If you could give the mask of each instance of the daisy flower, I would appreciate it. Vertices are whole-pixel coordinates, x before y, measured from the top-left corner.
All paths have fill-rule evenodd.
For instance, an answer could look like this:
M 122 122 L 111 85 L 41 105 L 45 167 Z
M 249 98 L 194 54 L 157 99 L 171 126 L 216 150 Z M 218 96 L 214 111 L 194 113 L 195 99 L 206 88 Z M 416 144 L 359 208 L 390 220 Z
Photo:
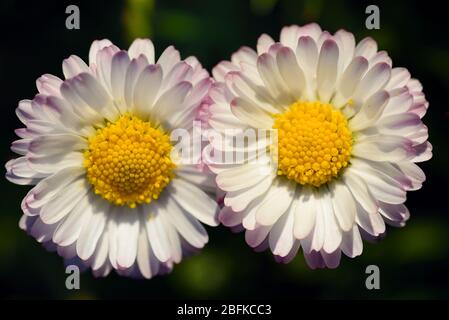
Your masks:
M 252 247 L 260 249 L 269 248 L 279 261 L 290 262 L 301 246 L 308 265 L 312 268 L 338 267 L 342 252 L 350 258 L 362 254 L 362 239 L 375 240 L 385 233 L 385 223 L 403 227 L 410 214 L 404 203 L 407 191 L 419 189 L 425 179 L 424 173 L 415 163 L 428 160 L 432 155 L 426 126 L 421 121 L 428 107 L 420 82 L 412 78 L 406 68 L 392 68 L 392 61 L 385 51 L 378 51 L 376 42 L 368 37 L 356 44 L 352 33 L 341 30 L 332 35 L 315 23 L 303 26 L 288 26 L 281 31 L 279 43 L 264 33 L 258 40 L 257 51 L 244 46 L 232 55 L 231 61 L 222 61 L 213 70 L 213 76 L 219 82 L 211 88 L 208 124 L 214 129 L 223 133 L 228 129 L 241 130 L 272 130 L 277 132 L 276 152 L 268 157 L 242 163 L 209 163 L 210 169 L 217 174 L 216 183 L 226 193 L 219 219 L 226 226 L 245 229 L 246 242 Z M 257 150 L 273 149 L 268 139 L 257 138 Z M 225 144 L 224 152 L 241 152 L 238 148 Z M 269 160 L 276 156 L 276 166 L 271 166 Z M 211 141 L 213 148 L 220 149 Z
M 73 54 L 62 63 L 65 81 L 48 73 L 37 80 L 38 93 L 33 100 L 22 100 L 16 110 L 17 116 L 26 127 L 15 130 L 20 139 L 12 142 L 12 150 L 21 156 L 6 163 L 7 179 L 17 184 L 34 186 L 23 199 L 21 207 L 24 213 L 19 226 L 50 250 L 54 250 L 70 262 L 91 268 L 95 276 L 105 276 L 114 268 L 121 275 L 148 278 L 171 270 L 174 263 L 179 263 L 184 255 L 203 247 L 208 240 L 206 230 L 199 221 L 212 226 L 217 225 L 218 208 L 214 200 L 206 194 L 216 188 L 212 177 L 200 171 L 194 158 L 191 163 L 178 163 L 173 157 L 174 147 L 169 134 L 180 127 L 189 133 L 197 116 L 197 110 L 205 98 L 212 82 L 207 72 L 193 56 L 181 61 L 179 52 L 170 45 L 155 62 L 154 45 L 150 40 L 136 39 L 127 51 L 119 49 L 108 40 L 94 41 L 89 51 L 89 65 Z

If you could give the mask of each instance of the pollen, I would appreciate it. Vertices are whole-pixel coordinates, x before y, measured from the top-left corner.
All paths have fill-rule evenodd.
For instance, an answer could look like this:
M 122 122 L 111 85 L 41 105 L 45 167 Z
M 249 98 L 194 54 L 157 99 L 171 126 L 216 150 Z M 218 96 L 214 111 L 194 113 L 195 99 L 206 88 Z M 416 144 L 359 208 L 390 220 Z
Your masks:
M 334 109 L 332 105 L 319 102 L 306 102 L 296 101 L 284 113 L 273 115 L 274 119 L 273 129 L 277 129 L 278 137 L 278 163 L 277 174 L 288 178 L 302 185 L 310 185 L 318 187 L 339 176 L 342 170 L 349 165 L 353 140 L 352 133 L 348 127 L 348 122 L 345 116 L 338 110 Z
M 126 114 L 121 116 L 114 122 L 108 122 L 104 128 L 97 129 L 95 135 L 88 139 L 88 148 L 84 153 L 84 166 L 87 172 L 87 178 L 97 194 L 115 205 L 122 206 L 126 205 L 134 209 L 138 204 L 149 203 L 153 200 L 158 198 L 173 176 L 173 170 L 175 166 L 170 157 L 172 147 L 169 136 L 161 128 L 155 127 L 149 122 L 145 122 L 137 117 Z

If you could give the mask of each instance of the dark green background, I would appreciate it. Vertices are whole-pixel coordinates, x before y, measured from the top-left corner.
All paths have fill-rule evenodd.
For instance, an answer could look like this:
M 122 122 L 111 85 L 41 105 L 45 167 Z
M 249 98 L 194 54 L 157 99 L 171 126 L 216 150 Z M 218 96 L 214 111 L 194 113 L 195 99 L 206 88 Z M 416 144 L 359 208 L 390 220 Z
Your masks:
M 28 187 L 15 186 L 4 179 L 0 179 L 0 295 L 9 298 L 94 298 L 288 298 L 449 298 L 448 190 L 449 176 L 448 124 L 449 62 L 448 16 L 441 1 L 402 1 L 374 2 L 380 6 L 381 30 L 365 29 L 365 9 L 368 4 L 361 1 L 238 0 L 210 1 L 74 1 L 69 2 L 80 6 L 81 14 L 81 30 L 65 29 L 65 7 L 69 4 L 62 1 L 20 1 L 2 0 L 0 7 L 0 49 L 1 115 L 0 158 L 3 163 L 14 156 L 8 146 L 15 138 L 12 130 L 20 126 L 14 112 L 19 100 L 32 97 L 36 92 L 34 82 L 41 74 L 51 73 L 62 77 L 61 60 L 74 53 L 86 60 L 91 41 L 107 37 L 120 47 L 127 48 L 134 37 L 151 37 L 155 43 L 158 56 L 168 44 L 174 44 L 184 57 L 195 55 L 209 69 L 243 45 L 255 47 L 258 36 L 265 31 L 276 40 L 283 25 L 316 22 L 332 33 L 343 27 L 354 33 L 358 41 L 369 35 L 378 41 L 379 48 L 388 51 L 395 65 L 407 67 L 423 84 L 430 107 L 424 121 L 428 125 L 434 150 L 434 159 L 421 165 L 428 177 L 422 190 L 409 193 L 407 204 L 411 212 L 411 219 L 404 229 L 388 228 L 388 236 L 378 244 L 365 244 L 363 255 L 355 259 L 343 258 L 339 269 L 311 271 L 307 268 L 301 254 L 289 265 L 276 264 L 268 252 L 255 254 L 244 242 L 243 234 L 234 234 L 224 227 L 209 228 L 210 242 L 201 254 L 185 260 L 168 276 L 138 281 L 119 277 L 113 273 L 105 279 L 94 279 L 89 272 L 81 274 L 81 291 L 65 290 L 65 275 L 62 259 L 54 253 L 49 253 L 18 228 L 21 198 L 26 194 Z M 368 291 L 365 287 L 365 267 L 371 264 L 379 265 L 381 272 L 381 290 Z

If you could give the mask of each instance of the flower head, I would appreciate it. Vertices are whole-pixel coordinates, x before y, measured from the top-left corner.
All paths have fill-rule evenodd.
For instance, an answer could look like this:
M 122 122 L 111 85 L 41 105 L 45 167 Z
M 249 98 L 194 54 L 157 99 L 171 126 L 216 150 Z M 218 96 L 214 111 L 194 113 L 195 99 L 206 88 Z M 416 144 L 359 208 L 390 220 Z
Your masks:
M 222 61 L 212 71 L 217 82 L 210 90 L 211 101 L 208 110 L 208 124 L 225 135 L 227 129 L 243 130 L 262 129 L 276 132 L 276 143 L 256 135 L 257 141 L 250 145 L 264 154 L 256 162 L 248 158 L 243 163 L 209 163 L 210 169 L 215 172 L 218 187 L 226 193 L 220 219 L 227 226 L 246 229 L 246 242 L 254 248 L 269 248 L 278 260 L 289 262 L 301 246 L 309 267 L 337 267 L 342 252 L 352 258 L 362 253 L 362 238 L 370 239 L 379 237 L 385 233 L 385 223 L 402 227 L 410 215 L 404 204 L 407 191 L 419 189 L 425 178 L 424 173 L 415 163 L 428 160 L 432 155 L 426 127 L 421 120 L 428 107 L 420 84 L 405 68 L 393 68 L 391 58 L 383 51 L 378 51 L 376 42 L 369 37 L 356 44 L 352 33 L 341 30 L 332 35 L 315 24 L 301 26 L 288 26 L 281 31 L 279 43 L 264 34 L 259 38 L 256 51 L 245 46 L 232 55 L 231 61 Z M 215 150 L 238 153 L 242 150 L 228 145 L 222 150 L 212 142 Z M 276 166 L 271 166 L 274 158 Z
M 190 133 L 199 108 L 205 99 L 212 81 L 194 56 L 181 61 L 179 52 L 172 47 L 168 47 L 156 62 L 153 44 L 150 40 L 136 39 L 127 51 L 121 50 L 107 40 L 94 41 L 89 52 L 89 65 L 75 55 L 63 61 L 64 80 L 52 75 L 44 75 L 37 80 L 38 93 L 33 100 L 22 100 L 17 109 L 17 115 L 25 127 L 16 131 L 21 139 L 13 142 L 11 149 L 22 156 L 6 163 L 6 177 L 16 184 L 35 185 L 22 201 L 23 216 L 19 225 L 51 250 L 55 250 L 71 262 L 92 268 L 94 275 L 105 276 L 113 269 L 123 275 L 148 278 L 168 271 L 188 253 L 203 247 L 208 240 L 207 232 L 199 222 L 217 226 L 217 204 L 205 192 L 213 191 L 215 187 L 211 175 L 201 171 L 197 163 L 180 163 L 173 159 L 174 146 L 169 133 L 180 128 Z

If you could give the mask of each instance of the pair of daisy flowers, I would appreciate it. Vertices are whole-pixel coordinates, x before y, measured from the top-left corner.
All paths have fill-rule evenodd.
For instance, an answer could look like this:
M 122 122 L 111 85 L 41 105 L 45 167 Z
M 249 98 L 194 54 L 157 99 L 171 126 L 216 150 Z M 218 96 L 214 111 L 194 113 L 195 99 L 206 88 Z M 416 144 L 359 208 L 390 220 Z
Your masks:
M 362 239 L 373 240 L 385 234 L 385 223 L 402 227 L 410 216 L 404 204 L 407 191 L 419 189 L 426 177 L 416 163 L 430 159 L 433 154 L 426 127 L 421 120 L 428 108 L 420 83 L 404 68 L 394 68 L 386 52 L 378 50 L 375 40 L 367 38 L 356 44 L 352 34 L 343 30 L 331 35 L 316 24 L 284 27 L 278 43 L 265 34 L 258 39 L 257 51 L 244 46 L 212 70 L 213 79 L 194 56 L 182 60 L 178 51 L 170 45 L 156 61 L 154 46 L 150 40 L 136 39 L 127 51 L 121 50 L 107 40 L 94 41 L 90 49 L 88 64 L 75 55 L 63 61 L 64 80 L 47 73 L 37 80 L 38 93 L 33 100 L 22 100 L 15 112 L 25 127 L 15 130 L 20 139 L 13 142 L 12 150 L 21 156 L 6 163 L 7 179 L 17 184 L 34 186 L 23 199 L 20 226 L 49 250 L 56 251 L 70 263 L 91 268 L 95 276 L 106 276 L 114 268 L 119 275 L 149 278 L 169 271 L 186 256 L 202 248 L 209 239 L 203 224 L 216 227 L 219 222 L 236 230 L 245 230 L 246 243 L 257 249 L 270 249 L 277 260 L 286 263 L 295 257 L 300 247 L 309 266 L 315 268 L 338 266 L 342 252 L 350 258 L 362 254 Z M 169 134 L 179 128 L 191 133 L 196 120 L 204 127 L 226 137 L 227 131 L 269 130 L 276 131 L 277 143 L 257 135 L 246 147 L 263 153 L 256 161 L 214 162 L 203 155 L 191 163 L 177 162 L 173 159 L 174 144 Z M 243 148 L 230 144 L 220 145 L 211 140 L 209 146 L 215 153 L 238 154 Z M 276 166 L 272 165 L 275 152 Z

